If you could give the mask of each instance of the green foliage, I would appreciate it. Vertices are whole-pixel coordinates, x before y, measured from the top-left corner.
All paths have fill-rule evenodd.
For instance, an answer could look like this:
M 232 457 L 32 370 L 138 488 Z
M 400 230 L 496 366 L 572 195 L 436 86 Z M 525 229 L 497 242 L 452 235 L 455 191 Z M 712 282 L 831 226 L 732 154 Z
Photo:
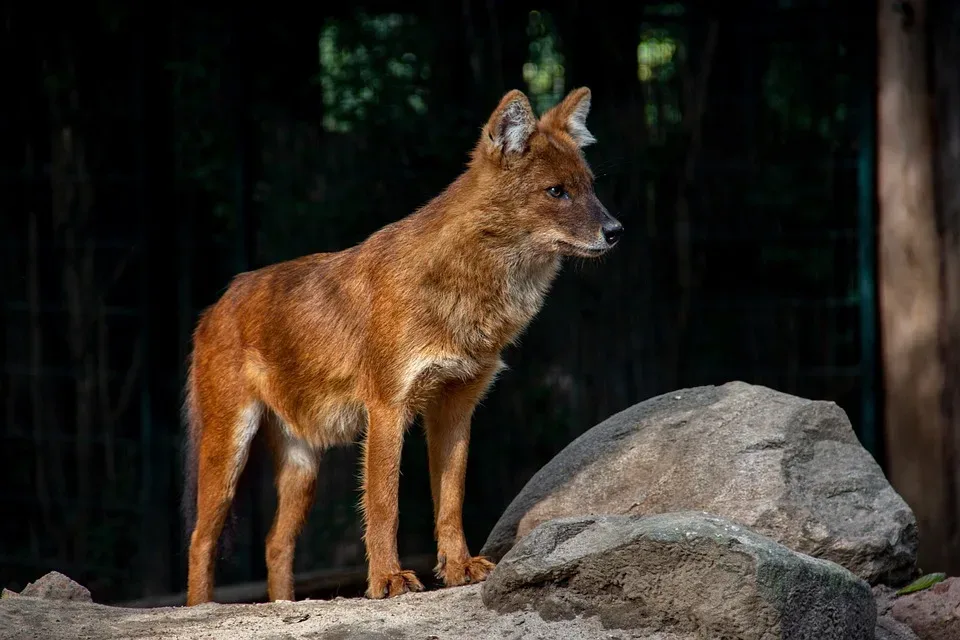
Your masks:
M 898 590 L 895 595 L 901 596 L 927 589 L 946 579 L 946 574 L 941 572 L 937 572 L 922 576 L 914 581 Z
M 651 28 L 644 30 L 637 48 L 637 77 L 642 82 L 649 82 L 655 78 L 662 81 L 670 81 L 676 72 L 674 57 L 678 49 L 678 44 L 675 38 L 671 36 L 667 29 L 659 28 Z
M 529 59 L 524 64 L 522 72 L 524 80 L 527 84 L 530 98 L 536 111 L 542 113 L 558 103 L 564 95 L 565 85 L 564 55 L 557 49 L 558 39 L 554 22 L 549 12 L 533 10 L 529 13 L 527 31 L 530 40 L 529 47 Z
M 269 113 L 261 120 L 263 143 L 261 180 L 255 192 L 262 223 L 259 242 L 262 261 L 271 262 L 315 251 L 340 249 L 353 244 L 379 226 L 409 213 L 430 185 L 430 163 L 424 160 L 436 156 L 448 142 L 444 110 L 431 110 L 429 87 L 433 72 L 427 27 L 420 18 L 403 14 L 370 15 L 360 12 L 348 18 L 326 21 L 318 33 L 318 70 L 307 81 L 322 88 L 323 112 L 321 120 L 291 119 L 279 109 Z M 382 169 L 371 173 L 371 166 Z
M 679 131 L 678 126 L 682 121 L 684 105 L 681 101 L 682 90 L 678 59 L 684 54 L 685 29 L 678 25 L 662 25 L 645 22 L 641 24 L 635 50 L 637 64 L 636 77 L 644 97 L 643 115 L 649 143 L 654 146 L 677 147 L 672 136 Z
M 414 42 L 418 34 L 417 19 L 412 16 L 396 14 L 374 15 L 360 13 L 352 20 L 328 20 L 321 31 L 319 39 L 319 55 L 320 71 L 315 80 L 322 86 L 325 112 L 323 122 L 326 131 L 345 133 L 351 131 L 358 123 L 372 118 L 392 122 L 408 117 L 421 116 L 427 112 L 427 93 L 425 85 L 430 76 L 430 64 L 414 51 Z

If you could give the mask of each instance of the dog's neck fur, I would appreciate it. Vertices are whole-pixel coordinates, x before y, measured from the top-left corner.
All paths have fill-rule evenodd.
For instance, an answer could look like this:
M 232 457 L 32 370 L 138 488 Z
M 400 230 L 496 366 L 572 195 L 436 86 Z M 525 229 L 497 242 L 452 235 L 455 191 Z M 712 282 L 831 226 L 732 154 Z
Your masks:
M 400 246 L 420 248 L 402 257 L 405 263 L 396 273 L 402 279 L 414 278 L 419 286 L 403 289 L 416 291 L 418 306 L 443 319 L 454 340 L 470 350 L 498 351 L 516 339 L 542 307 L 547 293 L 559 270 L 561 261 L 559 254 L 544 252 L 518 238 L 501 234 L 496 222 L 511 212 L 498 209 L 497 204 L 476 196 L 466 203 L 460 194 L 470 193 L 471 182 L 477 178 L 468 170 L 428 204 L 395 226 L 393 240 Z M 424 243 L 434 246 L 423 252 Z

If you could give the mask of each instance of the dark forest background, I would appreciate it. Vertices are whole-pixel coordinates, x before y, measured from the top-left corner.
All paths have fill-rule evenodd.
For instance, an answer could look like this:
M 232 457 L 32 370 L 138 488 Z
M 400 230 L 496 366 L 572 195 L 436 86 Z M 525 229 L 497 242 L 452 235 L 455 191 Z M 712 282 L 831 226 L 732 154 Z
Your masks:
M 576 436 L 616 411 L 657 394 L 689 386 L 742 380 L 813 398 L 834 400 L 847 411 L 865 447 L 882 459 L 882 404 L 876 290 L 876 7 L 870 2 L 811 0 L 699 2 L 392 2 L 163 6 L 107 0 L 50 7 L 20 3 L 7 7 L 0 29 L 7 88 L 0 128 L 0 284 L 3 324 L 0 385 L 0 584 L 16 588 L 55 568 L 88 585 L 99 602 L 183 591 L 187 549 L 178 516 L 183 375 L 193 323 L 236 273 L 303 254 L 344 248 L 428 201 L 461 171 L 482 125 L 505 91 L 520 87 L 541 112 L 578 85 L 594 91 L 588 125 L 600 142 L 587 149 L 600 197 L 627 229 L 620 246 L 602 261 L 569 263 L 521 344 L 504 355 L 510 366 L 476 414 L 464 521 L 475 552 L 506 505 L 536 470 Z M 297 570 L 355 567 L 364 562 L 358 513 L 357 450 L 332 450 L 323 461 L 316 505 L 298 547 Z M 400 555 L 434 553 L 424 437 L 413 429 L 405 445 L 401 486 Z M 241 523 L 235 555 L 221 566 L 218 584 L 264 579 L 263 542 L 273 511 L 273 489 L 267 477 L 240 495 Z M 270 472 L 255 460 L 252 475 Z

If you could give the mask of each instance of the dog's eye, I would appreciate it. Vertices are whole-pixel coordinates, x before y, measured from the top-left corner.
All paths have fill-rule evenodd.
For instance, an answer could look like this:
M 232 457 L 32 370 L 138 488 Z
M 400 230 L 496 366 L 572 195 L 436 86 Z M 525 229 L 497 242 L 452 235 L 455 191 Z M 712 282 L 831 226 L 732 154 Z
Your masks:
M 560 198 L 566 195 L 563 185 L 555 185 L 546 189 L 549 195 L 555 198 Z

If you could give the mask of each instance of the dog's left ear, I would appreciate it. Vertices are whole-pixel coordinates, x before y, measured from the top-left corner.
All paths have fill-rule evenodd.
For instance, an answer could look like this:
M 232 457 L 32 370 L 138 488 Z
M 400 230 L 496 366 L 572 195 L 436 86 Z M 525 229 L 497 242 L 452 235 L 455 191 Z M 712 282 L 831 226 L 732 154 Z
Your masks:
M 591 105 L 591 90 L 586 87 L 581 87 L 571 91 L 562 101 L 542 116 L 541 121 L 545 126 L 565 131 L 579 147 L 584 147 L 597 141 L 586 126 L 586 121 Z
M 506 156 L 519 156 L 525 152 L 530 138 L 537 129 L 537 120 L 533 112 L 529 101 L 525 94 L 518 90 L 513 90 L 506 93 L 490 117 L 482 133 L 483 138 L 481 142 L 486 146 L 489 152 Z

